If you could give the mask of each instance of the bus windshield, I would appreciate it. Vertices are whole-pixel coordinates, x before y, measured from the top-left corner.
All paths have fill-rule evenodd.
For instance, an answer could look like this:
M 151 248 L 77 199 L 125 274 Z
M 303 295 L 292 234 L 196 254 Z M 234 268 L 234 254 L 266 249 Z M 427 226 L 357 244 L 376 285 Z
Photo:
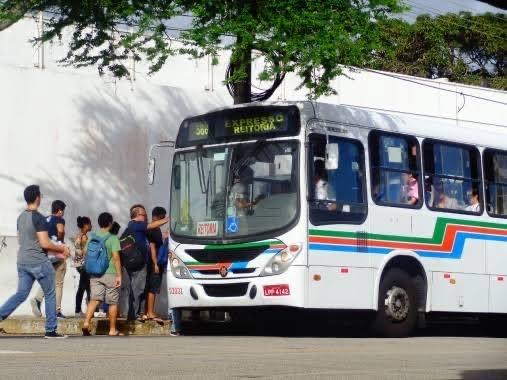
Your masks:
M 173 176 L 171 192 L 171 233 L 182 237 L 216 241 L 223 239 L 242 238 L 277 231 L 293 223 L 298 212 L 298 141 L 270 141 L 261 140 L 257 142 L 193 150 L 176 154 L 173 163 Z

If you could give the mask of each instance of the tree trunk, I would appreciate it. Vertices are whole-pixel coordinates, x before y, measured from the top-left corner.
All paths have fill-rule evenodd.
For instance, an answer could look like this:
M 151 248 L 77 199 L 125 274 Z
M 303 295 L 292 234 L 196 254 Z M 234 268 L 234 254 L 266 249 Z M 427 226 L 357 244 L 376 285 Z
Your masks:
M 248 103 L 251 102 L 251 82 L 252 78 L 251 73 L 251 49 L 244 49 L 238 62 L 233 64 L 234 72 L 239 72 L 244 69 L 246 75 L 243 80 L 240 81 L 233 84 L 234 90 L 234 104 Z

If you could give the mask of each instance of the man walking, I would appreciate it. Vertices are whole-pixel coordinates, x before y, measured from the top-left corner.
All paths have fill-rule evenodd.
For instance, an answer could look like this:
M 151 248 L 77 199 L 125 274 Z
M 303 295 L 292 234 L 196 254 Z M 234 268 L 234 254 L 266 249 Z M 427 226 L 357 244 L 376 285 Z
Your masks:
M 109 232 L 113 224 L 113 216 L 109 213 L 105 212 L 99 215 L 98 222 L 100 229 L 87 243 L 87 247 L 94 238 L 103 239 L 106 248 L 109 261 L 109 265 L 103 275 L 99 277 L 95 277 L 91 276 L 90 282 L 91 294 L 90 301 L 87 308 L 86 315 L 83 325 L 83 335 L 90 335 L 90 323 L 96 309 L 101 303 L 105 303 L 109 305 L 108 313 L 109 315 L 109 336 L 119 336 L 124 335 L 119 332 L 116 325 L 118 314 L 118 305 L 120 298 L 120 289 L 122 281 L 121 272 L 120 253 L 120 243 L 118 237 Z
M 60 200 L 54 200 L 51 209 L 52 214 L 47 217 L 48 229 L 48 234 L 51 240 L 63 244 L 65 236 L 65 221 L 63 218 L 65 212 L 66 204 Z M 55 272 L 56 303 L 57 315 L 58 318 L 65 318 L 61 311 L 61 305 L 63 293 L 64 280 L 67 266 L 66 259 L 58 255 L 52 255 L 50 259 L 53 265 Z M 44 295 L 43 289 L 40 289 L 36 295 L 31 301 L 32 311 L 36 317 L 41 317 L 42 314 L 40 309 Z
M 47 256 L 47 251 L 58 252 L 66 258 L 70 255 L 68 246 L 51 243 L 48 233 L 48 226 L 46 220 L 38 211 L 42 196 L 38 185 L 30 185 L 24 191 L 24 198 L 27 204 L 26 210 L 21 213 L 17 221 L 17 226 L 19 245 L 17 261 L 18 281 L 18 291 L 0 307 L 0 321 L 5 319 L 23 302 L 27 299 L 35 279 L 39 283 L 45 296 L 46 330 L 45 339 L 67 338 L 57 333 L 57 322 L 55 300 L 55 273 L 52 265 Z
M 147 230 L 160 227 L 169 221 L 168 217 L 149 223 L 147 221 L 147 215 L 145 207 L 139 204 L 131 207 L 130 212 L 131 220 L 123 236 L 131 235 L 135 240 L 135 244 L 139 251 L 139 254 L 143 255 L 145 264 L 139 269 L 131 269 L 125 266 L 125 262 L 122 262 L 124 266 L 123 276 L 124 280 L 124 286 L 122 290 L 122 298 L 121 309 L 130 321 L 137 318 L 141 319 L 145 309 L 145 298 L 147 274 L 147 269 L 146 264 L 150 261 L 147 237 Z

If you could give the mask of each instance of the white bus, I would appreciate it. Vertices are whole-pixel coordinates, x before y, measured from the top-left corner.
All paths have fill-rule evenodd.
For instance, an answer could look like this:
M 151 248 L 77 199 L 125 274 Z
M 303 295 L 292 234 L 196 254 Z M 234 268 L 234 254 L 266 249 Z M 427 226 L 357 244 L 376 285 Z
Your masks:
M 170 262 L 168 272 L 169 303 L 174 308 L 227 309 L 278 306 L 310 309 L 369 310 L 376 312 L 372 327 L 383 336 L 397 337 L 411 334 L 419 319 L 431 312 L 492 313 L 500 316 L 507 311 L 507 127 L 473 123 L 311 102 L 287 102 L 236 106 L 184 120 L 179 130 L 173 162 L 170 204 Z

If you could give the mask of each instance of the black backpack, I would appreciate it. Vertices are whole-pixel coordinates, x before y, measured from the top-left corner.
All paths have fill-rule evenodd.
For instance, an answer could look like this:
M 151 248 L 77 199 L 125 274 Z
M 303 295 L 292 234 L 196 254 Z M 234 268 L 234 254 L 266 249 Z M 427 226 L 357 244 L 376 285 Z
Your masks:
M 141 269 L 146 265 L 145 258 L 143 252 L 139 248 L 132 233 L 130 231 L 128 227 L 122 235 L 120 239 L 121 257 L 121 261 L 122 265 L 126 270 L 131 271 L 137 271 Z

